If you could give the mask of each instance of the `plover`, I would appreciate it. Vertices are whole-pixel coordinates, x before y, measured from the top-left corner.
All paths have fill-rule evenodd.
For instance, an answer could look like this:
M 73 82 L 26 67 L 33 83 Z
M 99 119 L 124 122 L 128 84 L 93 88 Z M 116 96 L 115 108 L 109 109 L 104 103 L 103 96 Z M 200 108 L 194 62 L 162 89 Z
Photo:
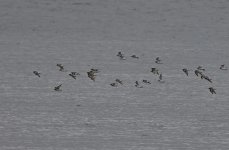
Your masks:
M 217 90 L 212 87 L 209 87 L 209 92 L 210 90 L 211 94 L 216 94 L 216 91 L 214 90 Z
M 116 56 L 118 56 L 121 60 L 125 60 L 125 58 L 123 54 L 122 54 L 120 50 Z
M 220 66 L 220 70 L 227 70 L 227 66 L 226 68 L 224 63 L 223 65 Z
M 151 82 L 147 80 L 143 79 L 142 82 L 146 84 L 151 84 Z
M 111 83 L 110 85 L 114 87 L 117 87 L 118 86 L 117 83 Z
M 91 80 L 95 81 L 95 78 L 96 76 L 93 71 L 89 71 L 88 73 L 87 71 L 88 76 Z
M 64 66 L 61 64 L 59 64 L 55 65 L 59 67 L 59 71 L 64 71 Z
M 140 86 L 138 81 L 135 81 L 135 87 L 139 88 L 143 88 L 143 86 Z
M 63 91 L 59 88 L 61 88 L 62 84 L 59 85 L 55 87 L 54 88 L 55 91 Z
M 154 74 L 160 75 L 159 74 L 159 70 L 156 68 L 151 68 L 151 72 Z
M 194 71 L 196 76 L 197 76 L 201 75 L 202 77 L 203 73 L 201 71 L 197 70 Z
M 40 73 L 37 71 L 33 71 L 33 72 L 36 76 L 40 77 L 41 73 Z
M 201 79 L 204 79 L 210 82 L 211 84 L 212 82 L 212 78 L 211 80 L 208 76 L 204 75 L 201 75 Z
M 133 58 L 139 59 L 139 57 L 135 55 L 130 56 Z
M 120 84 L 122 85 L 123 83 L 120 79 L 116 79 L 115 81 Z
M 91 71 L 94 73 L 99 73 L 99 70 L 97 69 L 92 68 Z
M 160 64 L 162 64 L 160 58 L 158 56 L 155 61 L 155 63 Z
M 185 68 L 181 70 L 188 76 L 188 72 L 189 70 Z
M 205 71 L 205 70 L 202 66 L 198 66 L 197 69 L 198 70 Z
M 81 74 L 77 73 L 78 72 L 72 72 L 68 75 L 70 76 L 75 79 L 76 79 L 76 76 Z

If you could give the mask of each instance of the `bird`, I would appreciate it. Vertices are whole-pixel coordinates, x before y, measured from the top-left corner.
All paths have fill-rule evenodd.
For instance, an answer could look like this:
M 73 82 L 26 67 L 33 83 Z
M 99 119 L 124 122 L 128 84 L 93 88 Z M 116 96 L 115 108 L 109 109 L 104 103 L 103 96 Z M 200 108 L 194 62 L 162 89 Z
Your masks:
M 161 58 L 157 57 L 155 63 L 160 64 L 162 64 L 160 59 Z
M 123 83 L 120 79 L 116 79 L 115 81 L 120 84 L 122 85 Z
M 91 80 L 95 81 L 95 78 L 96 76 L 93 71 L 89 71 L 88 73 L 87 71 L 88 76 Z
M 205 71 L 205 70 L 202 66 L 198 66 L 197 69 L 198 70 Z
M 151 72 L 154 74 L 160 75 L 159 74 L 159 70 L 156 68 L 151 68 Z
M 211 80 L 208 76 L 204 75 L 201 75 L 201 79 L 204 79 L 212 83 L 212 78 Z
M 181 70 L 188 76 L 188 72 L 189 70 L 185 68 Z
M 224 63 L 223 65 L 220 66 L 220 70 L 227 70 L 227 66 L 226 68 Z
M 216 91 L 214 90 L 217 90 L 212 87 L 209 87 L 209 92 L 210 90 L 211 94 L 216 94 Z
M 201 75 L 202 77 L 203 73 L 201 71 L 197 70 L 194 71 L 196 76 L 197 76 Z
M 99 70 L 97 69 L 92 68 L 91 71 L 94 73 L 99 73 Z
M 143 79 L 142 82 L 146 84 L 151 84 L 151 82 L 147 80 Z
M 37 71 L 33 71 L 33 72 L 36 76 L 40 77 L 41 73 L 40 73 Z
M 135 81 L 135 87 L 142 88 L 144 87 L 142 86 L 140 86 L 138 81 Z
M 117 83 L 111 83 L 110 85 L 114 87 L 117 87 Z
M 121 60 L 125 60 L 125 58 L 123 54 L 122 54 L 120 50 L 116 56 L 118 56 Z
M 68 75 L 70 76 L 75 79 L 76 79 L 76 75 L 80 75 L 80 74 L 76 72 L 72 72 Z
M 139 57 L 135 55 L 130 56 L 133 58 L 139 59 Z
M 59 85 L 55 87 L 54 88 L 55 91 L 63 91 L 59 88 L 61 88 L 62 84 Z
M 55 65 L 59 67 L 59 71 L 64 71 L 64 66 L 61 64 L 59 64 Z

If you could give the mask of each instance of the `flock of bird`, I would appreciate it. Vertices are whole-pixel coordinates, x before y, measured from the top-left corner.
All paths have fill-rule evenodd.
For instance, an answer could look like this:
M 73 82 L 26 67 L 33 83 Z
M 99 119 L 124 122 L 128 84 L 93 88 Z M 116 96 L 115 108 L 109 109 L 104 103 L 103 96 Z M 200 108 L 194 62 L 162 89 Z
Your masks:
M 202 66 L 198 66 L 194 71 L 195 75 L 199 77 L 201 77 L 201 79 L 204 79 L 211 83 L 212 83 L 212 79 L 208 77 L 208 76 L 204 74 L 205 69 Z M 96 74 L 100 72 L 98 69 L 91 68 L 87 73 L 88 78 L 95 82 Z M 150 72 L 158 76 L 158 82 L 162 83 L 166 82 L 162 79 L 162 74 L 159 70 L 158 68 L 151 68 L 151 70 Z M 123 85 L 123 81 L 119 79 L 116 79 L 115 82 L 111 83 L 110 86 L 115 87 L 116 87 L 119 85 Z M 80 74 L 81 73 L 75 72 L 70 72 L 68 75 L 74 79 L 76 79 Z M 120 50 L 117 55 L 120 59 L 121 60 L 126 60 L 126 58 L 122 52 Z M 63 65 L 61 64 L 56 64 L 56 65 L 59 69 L 59 71 L 64 72 L 65 70 Z M 182 71 L 187 75 L 185 76 L 189 76 L 189 72 L 192 71 L 186 68 L 183 68 Z M 59 84 L 59 85 L 54 87 L 54 90 L 57 91 L 62 91 L 61 87 L 62 85 L 63 84 Z M 216 89 L 212 87 L 210 87 L 208 88 L 211 94 L 216 94 Z M 158 57 L 156 57 L 155 62 L 157 64 L 163 64 L 160 58 Z M 144 87 L 140 85 L 139 81 L 135 81 L 135 87 L 139 88 L 143 88 Z M 229 69 L 224 64 L 219 67 L 220 70 L 225 70 Z M 33 71 L 34 75 L 41 77 L 41 73 L 37 71 Z M 147 84 L 151 84 L 151 82 L 147 80 L 144 79 L 143 78 L 142 83 Z M 130 57 L 137 59 L 139 59 L 139 57 L 135 55 L 133 55 Z

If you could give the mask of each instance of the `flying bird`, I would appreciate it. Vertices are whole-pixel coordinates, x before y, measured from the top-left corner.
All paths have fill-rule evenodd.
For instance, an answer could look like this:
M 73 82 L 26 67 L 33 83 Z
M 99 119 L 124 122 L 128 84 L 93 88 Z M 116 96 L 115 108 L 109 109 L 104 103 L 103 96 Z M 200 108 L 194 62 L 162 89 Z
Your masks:
M 216 89 L 212 88 L 214 87 L 209 87 L 209 92 L 210 90 L 211 94 L 216 94 Z
M 198 65 L 197 70 L 204 71 L 206 70 L 201 66 L 199 66 Z
M 130 56 L 133 58 L 139 59 L 139 57 L 135 55 Z
M 135 81 L 135 87 L 139 88 L 143 88 L 143 86 L 140 86 L 138 81 Z
M 201 75 L 201 79 L 204 79 L 210 82 L 211 84 L 212 82 L 212 78 L 211 80 L 208 76 L 204 75 Z
M 188 76 L 188 72 L 189 70 L 185 68 L 181 70 Z
M 151 84 L 151 82 L 147 80 L 144 80 L 143 78 L 142 82 L 146 84 Z
M 120 50 L 116 56 L 118 56 L 121 60 L 125 60 L 125 58 L 123 54 L 122 54 Z
M 76 79 L 76 76 L 81 74 L 77 73 L 78 72 L 72 72 L 68 75 L 70 76 L 75 79 Z
M 61 88 L 62 84 L 59 85 L 55 87 L 54 88 L 55 91 L 62 91 Z
M 59 67 L 59 71 L 64 71 L 64 66 L 62 64 L 58 64 L 55 66 Z
M 120 79 L 116 79 L 115 81 L 120 84 L 122 85 L 123 83 Z
M 161 58 L 157 57 L 155 63 L 160 64 L 162 64 L 160 59 Z
M 220 70 L 227 70 L 227 66 L 226 68 L 224 63 L 223 65 L 220 66 Z
M 197 70 L 194 71 L 196 76 L 202 75 L 201 76 L 202 78 L 203 73 L 201 71 Z
M 111 83 L 110 85 L 114 87 L 117 87 L 117 83 Z
M 36 76 L 40 77 L 41 73 L 40 73 L 37 71 L 33 71 L 33 72 Z
M 88 73 L 87 71 L 88 76 L 91 80 L 95 81 L 95 78 L 96 76 L 93 71 L 89 71 Z
M 159 70 L 155 68 L 151 68 L 151 72 L 154 74 L 160 75 L 159 74 Z

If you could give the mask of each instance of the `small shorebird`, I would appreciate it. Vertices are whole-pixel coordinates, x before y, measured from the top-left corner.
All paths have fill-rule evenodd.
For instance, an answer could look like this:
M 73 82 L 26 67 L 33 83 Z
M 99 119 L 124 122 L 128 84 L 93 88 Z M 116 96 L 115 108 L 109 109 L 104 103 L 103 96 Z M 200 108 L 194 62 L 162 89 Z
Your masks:
M 206 70 L 201 66 L 199 66 L 198 65 L 197 70 L 204 71 Z
M 210 90 L 211 94 L 216 94 L 216 91 L 214 90 L 217 90 L 212 87 L 209 87 L 209 92 Z
M 135 81 L 135 87 L 139 88 L 143 88 L 143 86 L 140 86 L 138 81 Z
M 72 72 L 68 75 L 70 76 L 75 79 L 76 79 L 76 76 L 81 74 L 77 73 L 78 72 Z
M 151 82 L 147 80 L 144 80 L 143 78 L 142 82 L 146 84 L 151 84 Z
M 62 64 L 58 64 L 55 66 L 59 67 L 59 71 L 64 71 L 64 66 Z
M 92 68 L 91 71 L 94 73 L 99 73 L 99 70 L 97 69 Z
M 202 77 L 203 73 L 201 71 L 197 70 L 194 71 L 196 76 L 197 76 L 201 75 Z
M 154 74 L 160 75 L 159 74 L 159 70 L 156 68 L 151 68 L 151 72 Z
M 188 76 L 188 72 L 189 70 L 185 68 L 181 70 Z
M 116 79 L 115 81 L 120 84 L 123 85 L 123 83 L 120 79 Z
M 37 71 L 33 71 L 33 72 L 36 76 L 40 77 L 41 73 L 40 73 Z
M 63 91 L 59 88 L 61 88 L 62 84 L 59 85 L 55 87 L 54 88 L 55 91 Z
M 88 76 L 91 80 L 95 81 L 95 78 L 96 76 L 93 71 L 89 71 L 88 73 L 87 71 Z
M 117 87 L 118 86 L 117 83 L 111 83 L 110 85 L 114 87 Z
M 133 58 L 139 59 L 139 57 L 135 55 L 130 56 Z
M 118 56 L 121 60 L 125 60 L 126 59 L 122 53 L 121 52 L 120 50 L 116 56 Z
M 210 82 L 211 84 L 212 82 L 212 78 L 211 80 L 208 76 L 204 75 L 201 75 L 201 79 L 204 79 Z
M 227 70 L 227 66 L 226 68 L 224 63 L 223 65 L 220 66 L 220 70 Z
M 162 64 L 160 59 L 161 58 L 157 57 L 155 63 L 160 64 Z

